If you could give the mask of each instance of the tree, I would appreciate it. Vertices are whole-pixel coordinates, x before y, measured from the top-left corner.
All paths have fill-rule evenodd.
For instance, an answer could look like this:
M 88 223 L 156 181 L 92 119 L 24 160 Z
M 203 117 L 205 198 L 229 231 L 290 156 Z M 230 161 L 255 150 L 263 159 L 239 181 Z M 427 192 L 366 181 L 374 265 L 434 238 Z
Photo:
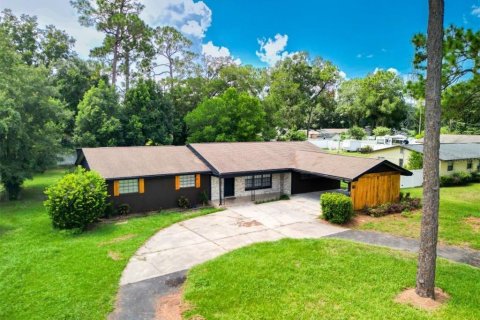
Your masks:
M 424 154 L 423 203 L 423 212 L 421 226 L 420 243 L 416 284 L 416 293 L 422 297 L 435 298 L 435 277 L 437 248 L 438 228 L 439 193 L 439 165 L 440 131 L 441 109 L 443 32 L 444 0 L 429 0 L 429 14 L 427 35 L 427 65 L 425 99 L 425 133 Z
M 107 85 L 104 81 L 100 81 L 97 87 L 93 87 L 86 92 L 83 99 L 78 106 L 78 113 L 75 120 L 75 127 L 73 140 L 76 146 L 83 147 L 100 147 L 121 145 L 123 141 L 120 118 L 120 114 L 118 98 L 114 87 Z
M 392 132 L 391 128 L 379 126 L 373 130 L 373 134 L 376 136 L 381 136 L 390 135 Z
M 71 58 L 74 54 L 72 50 L 75 40 L 64 31 L 58 30 L 52 25 L 48 25 L 45 29 L 39 28 L 36 16 L 23 15 L 17 17 L 8 9 L 4 9 L 0 17 L 0 27 L 10 39 L 15 50 L 20 56 L 24 63 L 28 65 L 38 65 L 42 64 L 48 67 L 54 62 Z
M 214 142 L 227 141 L 231 142 L 238 141 L 257 141 L 262 139 L 261 134 L 265 124 L 265 114 L 258 99 L 245 93 L 239 93 L 235 88 L 230 88 L 220 96 L 205 100 L 195 109 L 186 115 L 185 120 L 190 133 L 189 135 L 188 142 Z
M 120 69 L 123 73 L 125 81 L 125 91 L 128 91 L 130 87 L 130 83 L 132 79 L 136 74 L 132 74 L 132 66 L 136 65 L 138 70 L 139 69 L 143 71 L 150 69 L 151 60 L 154 55 L 153 47 L 150 41 L 152 30 L 136 15 L 128 15 L 126 18 L 124 34 L 122 45 L 122 49 L 119 55 L 122 62 L 120 66 Z
M 401 127 L 401 123 L 407 118 L 408 112 L 408 106 L 405 101 L 404 96 L 404 84 L 402 79 L 392 71 L 379 70 L 368 75 L 364 78 L 350 80 L 342 84 L 339 91 L 339 113 L 346 115 L 350 123 L 354 125 L 387 126 L 397 128 Z
M 144 7 L 141 3 L 134 0 L 71 0 L 70 2 L 74 8 L 76 8 L 79 14 L 79 22 L 84 26 L 90 27 L 95 26 L 96 30 L 105 33 L 105 37 L 101 46 L 93 49 L 90 56 L 109 59 L 111 63 L 111 77 L 112 85 L 115 86 L 119 69 L 119 64 L 122 57 L 122 52 L 131 51 L 131 36 L 129 33 L 129 27 L 133 23 L 138 23 L 138 16 Z M 128 56 L 124 54 L 123 59 Z
M 92 61 L 85 61 L 77 57 L 74 57 L 70 59 L 57 62 L 54 66 L 56 72 L 51 77 L 52 84 L 58 89 L 58 98 L 64 102 L 67 109 L 72 112 L 72 117 L 68 119 L 65 129 L 65 134 L 63 144 L 66 146 L 71 147 L 71 138 L 73 135 L 75 121 L 75 117 L 78 112 L 77 108 L 85 93 L 87 91 L 93 86 L 97 86 L 100 80 L 108 81 L 108 77 L 101 74 L 101 65 Z
M 158 71 L 154 71 L 154 74 L 160 76 L 167 75 L 167 80 L 168 86 L 171 90 L 173 86 L 174 79 L 183 79 L 190 71 L 193 64 L 193 60 L 196 56 L 191 50 L 192 42 L 176 29 L 170 26 L 156 27 L 153 37 L 156 54 L 160 57 L 160 62 L 152 64 L 154 69 L 161 69 Z
M 55 164 L 61 149 L 60 141 L 64 130 L 63 125 L 69 115 L 60 101 L 54 98 L 55 90 L 48 81 L 48 70 L 43 67 L 35 67 L 24 64 L 21 56 L 14 52 L 15 48 L 6 34 L 0 29 L 0 87 L 0 180 L 7 192 L 10 200 L 18 199 L 23 182 L 27 179 L 31 179 L 35 172 L 42 171 Z
M 314 120 L 316 114 L 329 105 L 334 103 L 334 91 L 340 79 L 338 68 L 330 62 L 318 57 L 311 60 L 306 52 L 302 52 L 286 58 L 278 63 L 271 72 L 271 77 L 268 100 L 274 105 L 276 105 L 279 112 L 280 126 L 290 126 L 293 124 L 300 128 L 305 127 L 307 131 L 307 136 Z
M 410 156 L 408 162 L 407 166 L 409 170 L 423 169 L 423 154 L 419 152 L 413 151 Z
M 348 130 L 348 134 L 350 138 L 358 140 L 362 140 L 366 135 L 366 131 L 364 129 L 357 126 L 353 126 Z
M 173 107 L 171 103 L 163 93 L 159 85 L 153 80 L 146 80 L 140 79 L 135 87 L 126 92 L 124 104 L 124 112 L 123 117 L 125 132 L 125 145 L 143 145 L 147 144 L 162 145 L 167 145 L 172 143 L 173 139 Z

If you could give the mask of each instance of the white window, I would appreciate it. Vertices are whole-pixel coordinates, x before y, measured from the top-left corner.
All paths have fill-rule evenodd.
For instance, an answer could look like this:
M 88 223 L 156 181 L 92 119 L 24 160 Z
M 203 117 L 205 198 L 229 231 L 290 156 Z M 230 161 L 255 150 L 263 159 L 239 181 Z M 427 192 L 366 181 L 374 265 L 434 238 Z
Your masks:
M 180 176 L 180 188 L 184 188 L 195 187 L 195 175 L 184 175 Z
M 119 193 L 121 194 L 134 193 L 138 193 L 139 190 L 138 185 L 138 179 L 130 179 L 126 180 L 120 180 L 119 183 Z

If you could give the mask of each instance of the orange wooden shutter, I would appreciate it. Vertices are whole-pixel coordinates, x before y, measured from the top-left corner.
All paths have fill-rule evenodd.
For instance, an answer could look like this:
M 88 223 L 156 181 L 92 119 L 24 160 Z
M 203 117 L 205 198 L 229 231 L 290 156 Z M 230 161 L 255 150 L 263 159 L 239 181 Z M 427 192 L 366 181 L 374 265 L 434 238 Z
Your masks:
M 175 190 L 179 190 L 180 188 L 180 176 L 175 176 Z
M 201 176 L 200 174 L 196 174 L 195 177 L 195 186 L 196 188 L 200 188 L 201 186 Z
M 115 180 L 113 186 L 114 192 L 114 196 L 119 196 L 119 181 L 117 180 Z
M 139 193 L 144 193 L 145 189 L 144 184 L 144 179 L 142 178 L 140 178 L 138 182 L 139 188 Z

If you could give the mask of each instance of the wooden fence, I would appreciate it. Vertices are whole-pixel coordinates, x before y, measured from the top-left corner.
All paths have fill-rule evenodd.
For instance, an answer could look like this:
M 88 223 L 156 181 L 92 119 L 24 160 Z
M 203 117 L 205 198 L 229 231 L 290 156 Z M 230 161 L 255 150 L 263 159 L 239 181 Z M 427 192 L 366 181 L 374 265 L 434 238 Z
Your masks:
M 376 173 L 366 174 L 360 177 L 358 180 L 351 183 L 351 194 L 353 205 L 355 210 L 360 210 L 366 207 L 374 207 L 385 203 L 398 201 L 400 193 L 400 172 L 383 172 L 381 173 Z

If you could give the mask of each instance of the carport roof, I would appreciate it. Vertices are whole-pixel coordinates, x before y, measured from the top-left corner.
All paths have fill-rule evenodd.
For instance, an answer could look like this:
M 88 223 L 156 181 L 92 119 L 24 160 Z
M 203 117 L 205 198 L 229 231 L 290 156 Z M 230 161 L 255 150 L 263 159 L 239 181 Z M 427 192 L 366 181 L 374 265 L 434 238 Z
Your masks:
M 288 170 L 294 170 L 339 179 L 352 180 L 374 168 L 383 164 L 388 166 L 404 175 L 410 175 L 410 172 L 388 161 L 369 158 L 354 157 L 330 154 L 322 151 L 314 145 L 308 142 L 245 142 L 237 143 L 202 143 L 189 145 L 196 155 L 206 162 L 214 174 L 221 175 Z

